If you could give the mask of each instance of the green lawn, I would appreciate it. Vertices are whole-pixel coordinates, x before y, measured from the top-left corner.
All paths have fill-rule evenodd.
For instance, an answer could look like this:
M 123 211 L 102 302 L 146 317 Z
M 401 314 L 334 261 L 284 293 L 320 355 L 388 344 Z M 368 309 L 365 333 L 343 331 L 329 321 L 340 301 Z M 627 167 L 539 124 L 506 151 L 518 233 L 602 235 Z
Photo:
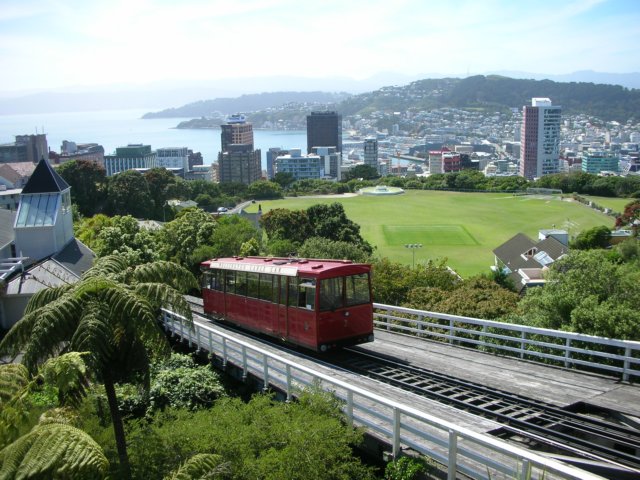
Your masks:
M 274 208 L 304 209 L 314 204 L 337 202 L 342 203 L 349 218 L 360 225 L 362 236 L 377 248 L 376 253 L 407 264 L 412 262 L 413 251 L 403 245 L 411 243 L 422 243 L 423 247 L 415 251 L 416 262 L 447 257 L 450 266 L 464 277 L 487 271 L 493 263 L 492 250 L 520 231 L 535 239 L 539 229 L 560 228 L 568 229 L 572 236 L 585 229 L 600 225 L 613 226 L 613 219 L 578 203 L 525 196 L 514 197 L 508 194 L 417 191 L 411 190 L 402 195 L 381 197 L 365 196 L 337 198 L 290 198 L 282 200 L 256 202 L 246 210 L 257 213 L 259 203 L 264 213 Z
M 633 198 L 623 198 L 601 197 L 597 196 L 583 195 L 583 197 L 587 198 L 599 205 L 606 208 L 609 208 L 615 212 L 622 213 L 626 205 L 634 200 Z

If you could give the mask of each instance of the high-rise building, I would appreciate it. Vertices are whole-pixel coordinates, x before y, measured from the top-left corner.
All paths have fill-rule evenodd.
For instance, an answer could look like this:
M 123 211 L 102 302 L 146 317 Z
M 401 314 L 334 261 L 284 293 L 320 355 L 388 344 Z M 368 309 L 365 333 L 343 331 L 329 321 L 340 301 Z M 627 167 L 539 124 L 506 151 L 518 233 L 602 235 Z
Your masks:
M 275 159 L 279 156 L 289 154 L 289 150 L 284 150 L 278 147 L 272 147 L 266 152 L 267 172 L 267 178 L 272 180 L 275 175 L 274 167 Z
M 594 174 L 598 174 L 602 172 L 607 172 L 618 173 L 619 169 L 619 155 L 615 152 L 589 148 L 588 151 L 583 153 L 582 157 L 581 170 L 584 172 Z
M 523 121 L 521 131 L 520 175 L 528 179 L 534 179 L 548 174 L 557 173 L 559 169 L 559 149 L 561 114 L 561 107 L 552 105 L 551 99 L 546 98 L 532 98 L 532 106 L 523 106 Z
M 337 152 L 342 153 L 342 116 L 334 111 L 316 111 L 307 116 L 307 153 L 311 153 L 313 147 L 330 146 L 335 147 Z
M 336 147 L 312 147 L 312 153 L 320 157 L 321 162 L 321 166 L 324 172 L 324 177 L 330 179 L 341 180 L 342 154 L 336 151 Z
M 4 144 L 0 145 L 0 163 L 5 163 L 26 162 L 37 163 L 43 158 L 48 158 L 49 155 L 46 134 L 37 134 L 35 135 L 16 135 L 14 143 Z
M 376 172 L 379 172 L 378 153 L 378 143 L 377 139 L 373 138 L 366 138 L 364 142 L 364 164 L 371 167 L 375 169 Z
M 158 148 L 156 151 L 156 163 L 157 167 L 162 167 L 168 169 L 181 169 L 186 172 L 189 168 L 189 155 L 187 147 L 168 147 L 164 148 Z
M 229 116 L 226 124 L 221 124 L 221 151 L 224 152 L 229 150 L 229 145 L 248 145 L 247 149 L 253 150 L 254 143 L 252 124 L 247 122 L 244 115 L 237 114 Z
M 252 124 L 247 122 L 243 115 L 231 115 L 226 124 L 221 125 L 221 151 L 218 156 L 218 179 L 220 183 L 227 183 L 234 182 L 246 184 L 250 184 L 260 179 L 262 175 L 261 166 L 261 151 L 254 148 Z
M 301 149 L 291 149 L 289 154 L 278 156 L 275 160 L 274 168 L 276 173 L 290 173 L 295 180 L 310 179 L 321 179 L 324 175 L 324 164 L 319 155 L 310 154 L 304 155 L 301 154 Z
M 156 158 L 156 152 L 152 151 L 150 145 L 136 144 L 130 144 L 125 147 L 117 147 L 115 155 L 108 155 L 104 157 L 105 168 L 107 176 L 111 176 L 124 171 L 134 169 L 148 169 L 157 167 Z

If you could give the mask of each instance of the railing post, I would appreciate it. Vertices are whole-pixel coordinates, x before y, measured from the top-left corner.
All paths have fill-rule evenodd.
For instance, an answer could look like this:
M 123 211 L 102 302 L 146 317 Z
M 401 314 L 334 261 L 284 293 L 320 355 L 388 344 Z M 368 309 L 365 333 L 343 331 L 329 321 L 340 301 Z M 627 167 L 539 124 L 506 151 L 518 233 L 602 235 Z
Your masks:
M 265 353 L 263 356 L 263 391 L 267 391 L 269 387 L 269 376 L 268 361 L 268 357 Z
M 449 430 L 449 440 L 448 471 L 447 480 L 456 480 L 457 450 L 457 433 L 453 430 Z
M 454 331 L 454 321 L 455 320 L 451 319 L 449 321 L 449 343 L 452 344 L 453 344 Z
M 625 360 L 623 366 L 623 373 L 622 380 L 625 381 L 629 381 L 630 362 L 629 359 L 631 356 L 631 349 L 632 348 L 628 347 L 625 350 Z
M 242 348 L 242 352 L 243 372 L 242 377 L 243 381 L 246 381 L 248 374 L 248 368 L 247 353 L 247 349 L 245 345 L 243 345 Z
M 349 426 L 353 426 L 353 393 L 350 389 L 347 392 L 347 405 L 346 407 L 347 419 Z
M 210 330 L 208 330 L 208 350 L 210 355 L 212 355 L 214 354 L 213 343 L 212 331 Z
M 525 339 L 526 341 L 526 332 L 524 331 L 521 332 L 520 352 L 520 358 L 524 360 L 524 356 L 526 344 Z
M 418 315 L 418 318 L 416 324 L 417 330 L 419 331 L 418 333 L 418 337 L 422 337 L 423 336 L 422 333 L 423 327 L 422 323 L 424 319 L 424 316 L 422 315 Z
M 401 412 L 397 407 L 393 407 L 393 428 L 392 451 L 393 459 L 397 459 L 400 452 L 400 441 L 401 419 Z
M 571 338 L 567 337 L 565 343 L 565 368 L 568 368 L 570 364 L 571 354 L 570 350 L 569 349 L 571 346 Z
M 522 461 L 522 472 L 519 478 L 523 480 L 531 480 L 532 474 L 532 470 L 530 462 L 528 459 L 523 458 Z
M 291 371 L 291 367 L 288 363 L 286 366 L 286 385 L 287 401 L 290 401 L 292 397 L 292 388 L 291 383 L 292 385 Z
M 482 346 L 486 351 L 487 347 L 486 335 L 487 331 L 487 326 L 485 323 L 482 328 L 481 343 Z
M 222 337 L 222 341 L 223 359 L 223 368 L 226 368 L 227 364 L 227 341 L 225 337 Z

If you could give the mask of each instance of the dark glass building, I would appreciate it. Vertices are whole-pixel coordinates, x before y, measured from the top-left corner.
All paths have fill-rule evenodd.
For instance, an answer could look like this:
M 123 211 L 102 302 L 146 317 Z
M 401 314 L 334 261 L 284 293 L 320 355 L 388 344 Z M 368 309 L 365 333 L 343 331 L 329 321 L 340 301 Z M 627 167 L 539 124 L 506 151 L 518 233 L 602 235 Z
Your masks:
M 342 116 L 334 111 L 316 111 L 307 116 L 307 154 L 312 153 L 313 147 L 335 147 L 337 152 L 342 152 Z

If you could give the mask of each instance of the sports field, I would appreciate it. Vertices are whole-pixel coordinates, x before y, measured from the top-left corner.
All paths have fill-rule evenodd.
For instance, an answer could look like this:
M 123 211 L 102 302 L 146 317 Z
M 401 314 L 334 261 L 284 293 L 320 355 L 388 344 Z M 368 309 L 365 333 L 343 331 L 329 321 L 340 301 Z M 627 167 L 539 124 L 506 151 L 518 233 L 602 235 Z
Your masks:
M 566 228 L 572 236 L 585 229 L 600 225 L 613 226 L 613 219 L 576 202 L 562 201 L 556 197 L 512 196 L 508 194 L 409 191 L 401 195 L 380 197 L 370 196 L 340 197 L 300 197 L 281 200 L 256 202 L 246 211 L 257 212 L 259 203 L 264 213 L 274 208 L 303 209 L 318 203 L 341 202 L 349 218 L 360 225 L 363 237 L 376 247 L 376 253 L 407 264 L 412 262 L 413 251 L 405 247 L 405 243 L 422 244 L 422 248 L 415 250 L 416 263 L 429 259 L 448 258 L 448 264 L 464 277 L 487 271 L 494 260 L 492 250 L 520 231 L 535 239 L 539 229 Z

